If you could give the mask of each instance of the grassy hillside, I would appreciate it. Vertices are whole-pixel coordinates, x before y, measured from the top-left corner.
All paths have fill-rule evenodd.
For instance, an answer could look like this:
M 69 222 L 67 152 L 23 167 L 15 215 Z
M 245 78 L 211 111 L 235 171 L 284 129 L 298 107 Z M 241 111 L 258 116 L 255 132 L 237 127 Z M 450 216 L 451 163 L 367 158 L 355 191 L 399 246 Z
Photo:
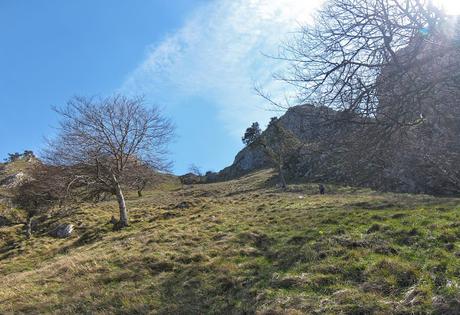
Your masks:
M 173 184 L 145 193 L 144 198 L 128 195 L 132 225 L 121 231 L 112 231 L 109 219 L 116 211 L 116 203 L 87 204 L 71 209 L 56 219 L 44 221 L 38 228 L 38 235 L 30 240 L 24 240 L 20 225 L 0 228 L 0 314 L 10 313 L 185 314 L 406 314 L 422 313 L 455 314 L 460 307 L 459 277 L 460 273 L 460 199 L 437 198 L 423 195 L 383 194 L 371 191 L 344 187 L 327 187 L 328 195 L 316 195 L 316 184 L 292 184 L 287 193 L 275 189 L 268 170 L 233 181 L 188 187 Z M 46 236 L 46 227 L 56 221 L 76 224 L 76 236 L 66 240 L 57 240 Z

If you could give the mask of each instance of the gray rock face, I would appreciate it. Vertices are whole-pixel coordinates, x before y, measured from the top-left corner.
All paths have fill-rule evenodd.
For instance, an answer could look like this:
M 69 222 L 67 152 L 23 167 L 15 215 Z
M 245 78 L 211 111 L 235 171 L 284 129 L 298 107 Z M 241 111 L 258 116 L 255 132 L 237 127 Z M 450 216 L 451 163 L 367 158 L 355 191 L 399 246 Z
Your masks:
M 62 224 L 57 227 L 50 233 L 51 235 L 51 236 L 59 238 L 67 238 L 71 236 L 73 232 L 74 228 L 74 225 L 72 224 Z
M 232 165 L 226 168 L 219 172 L 217 178 L 222 179 L 231 179 L 259 169 L 262 169 L 271 166 L 271 162 L 269 158 L 263 150 L 263 149 L 253 144 L 251 144 L 240 151 L 236 156 L 234 161 Z
M 321 111 L 327 111 L 333 114 L 333 112 L 324 108 L 320 108 L 310 105 L 300 105 L 289 108 L 285 114 L 279 118 L 279 122 L 283 127 L 291 132 L 302 141 L 315 141 L 321 138 L 326 131 L 324 124 L 324 118 L 328 115 L 317 115 Z M 270 158 L 261 146 L 254 142 L 241 150 L 236 156 L 232 165 L 220 171 L 217 175 L 213 174 L 213 178 L 206 176 L 208 181 L 225 180 L 238 177 L 256 170 L 272 167 L 273 163 Z M 262 133 L 262 137 L 273 137 L 273 131 L 269 128 Z M 304 152 L 298 154 L 304 154 Z
M 371 187 L 375 189 L 401 192 L 439 194 L 454 194 L 460 192 L 460 175 L 445 171 L 460 163 L 460 147 L 457 138 L 460 133 L 460 118 L 438 123 L 435 114 L 425 114 L 425 123 L 412 128 L 403 138 L 396 138 L 384 148 L 379 148 L 380 155 L 368 154 L 375 149 L 363 146 L 356 140 L 363 136 L 363 132 L 341 124 L 324 123 L 325 116 L 322 108 L 304 105 L 291 108 L 278 121 L 306 145 L 296 155 L 285 161 L 284 169 L 288 176 L 298 178 L 302 177 L 314 181 L 332 182 Z M 273 166 L 269 157 L 259 145 L 251 144 L 238 153 L 232 165 L 219 172 L 212 181 L 233 179 L 256 170 Z M 455 117 L 460 117 L 460 110 L 452 108 L 446 100 L 450 98 L 447 93 L 442 104 L 444 112 L 455 113 Z M 262 133 L 262 137 L 272 137 L 270 128 Z M 435 105 L 426 103 L 425 108 L 431 108 Z M 335 115 L 340 113 L 329 112 L 325 115 Z M 348 138 L 353 146 L 347 147 Z M 427 161 L 426 156 L 431 157 L 432 161 Z M 338 141 L 334 139 L 345 139 L 345 141 Z M 456 100 L 460 99 L 454 94 Z
M 387 158 L 389 162 L 383 171 L 383 176 L 388 178 L 397 179 L 396 188 L 390 190 L 442 194 L 458 194 L 460 190 L 460 174 L 457 170 L 460 162 L 460 143 L 457 138 L 460 133 L 460 87 L 458 79 L 460 75 L 460 39 L 458 31 L 453 31 L 425 40 L 420 45 L 408 46 L 397 53 L 402 63 L 409 59 L 407 70 L 402 72 L 398 65 L 388 65 L 381 74 L 381 81 L 379 95 L 379 104 L 381 112 L 390 117 L 401 117 L 409 121 L 420 121 L 417 125 L 406 129 L 404 138 Z M 450 25 L 445 29 L 452 30 L 459 29 L 460 23 L 456 19 L 447 21 Z
M 25 174 L 23 172 L 19 172 L 19 173 L 12 175 L 10 175 L 4 178 L 0 181 L 0 186 L 7 188 L 13 188 L 21 184 L 26 178 Z

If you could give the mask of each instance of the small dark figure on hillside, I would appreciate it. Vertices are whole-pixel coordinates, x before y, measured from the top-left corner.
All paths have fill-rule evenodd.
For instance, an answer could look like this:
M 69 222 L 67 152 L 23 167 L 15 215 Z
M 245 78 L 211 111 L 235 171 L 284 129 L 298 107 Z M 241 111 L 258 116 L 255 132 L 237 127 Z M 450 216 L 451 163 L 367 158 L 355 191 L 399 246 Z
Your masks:
M 325 194 L 325 186 L 323 184 L 319 184 L 318 188 L 319 186 L 319 192 L 322 196 L 323 195 Z

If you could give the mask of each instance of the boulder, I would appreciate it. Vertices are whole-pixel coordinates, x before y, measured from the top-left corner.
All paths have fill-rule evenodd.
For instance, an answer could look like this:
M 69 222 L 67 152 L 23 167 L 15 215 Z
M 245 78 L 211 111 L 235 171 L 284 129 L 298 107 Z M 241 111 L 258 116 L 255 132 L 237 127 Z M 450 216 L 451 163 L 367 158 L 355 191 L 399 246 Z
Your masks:
M 74 225 L 72 224 L 62 224 L 58 226 L 52 231 L 50 232 L 51 236 L 59 238 L 67 238 L 71 236 L 73 232 L 74 228 Z

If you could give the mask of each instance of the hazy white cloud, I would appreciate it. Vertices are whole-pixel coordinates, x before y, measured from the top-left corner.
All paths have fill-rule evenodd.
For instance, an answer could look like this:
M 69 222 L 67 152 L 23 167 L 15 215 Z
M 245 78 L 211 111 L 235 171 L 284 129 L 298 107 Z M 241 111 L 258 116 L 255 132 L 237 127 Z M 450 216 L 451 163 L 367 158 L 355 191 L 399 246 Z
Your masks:
M 144 61 L 128 77 L 122 88 L 125 92 L 142 93 L 154 97 L 164 103 L 180 105 L 182 101 L 190 97 L 198 96 L 207 99 L 218 108 L 219 118 L 232 135 L 239 136 L 244 128 L 252 121 L 266 122 L 273 113 L 267 112 L 268 104 L 254 93 L 254 84 L 260 84 L 275 97 L 283 97 L 288 92 L 280 82 L 273 81 L 272 74 L 286 66 L 281 62 L 262 55 L 277 55 L 280 44 L 288 39 L 298 29 L 299 25 L 308 22 L 311 12 L 319 6 L 320 0 L 218 0 L 213 3 L 200 8 L 192 15 L 181 29 L 167 37 L 164 41 L 150 48 Z

